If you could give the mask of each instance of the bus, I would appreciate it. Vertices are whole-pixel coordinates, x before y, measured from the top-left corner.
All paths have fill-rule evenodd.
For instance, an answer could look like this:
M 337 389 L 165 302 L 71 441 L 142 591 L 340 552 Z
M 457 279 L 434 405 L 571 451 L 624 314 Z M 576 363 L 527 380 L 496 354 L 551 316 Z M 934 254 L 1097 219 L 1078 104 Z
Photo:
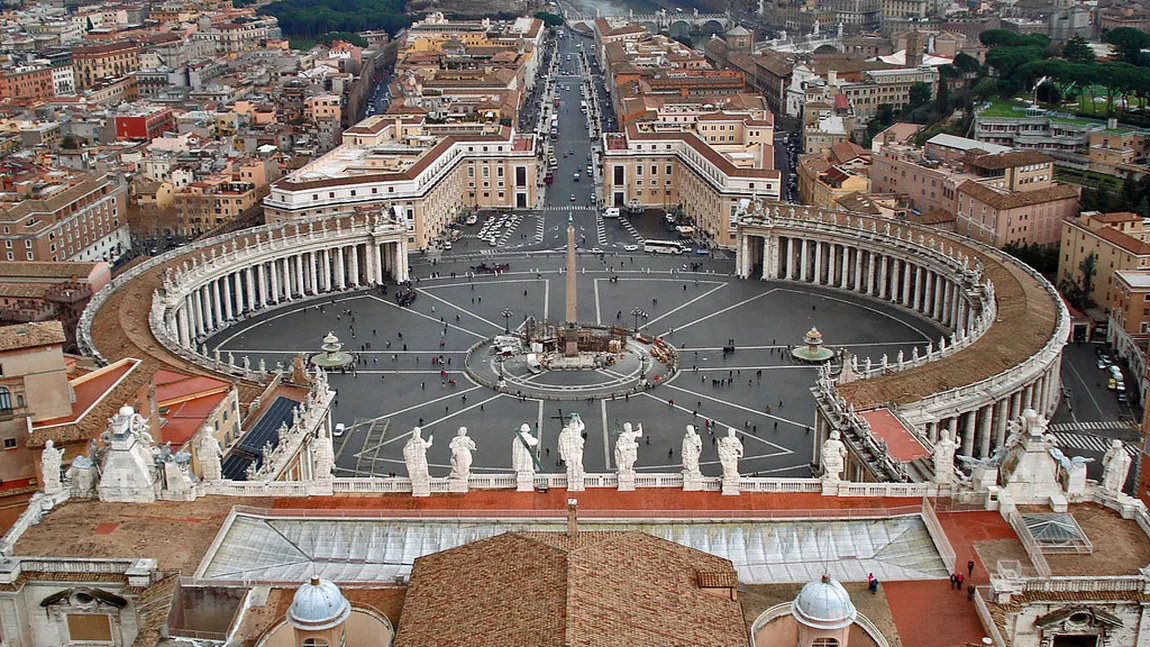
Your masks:
M 684 253 L 684 245 L 678 241 L 660 240 L 646 240 L 643 247 L 643 251 L 648 253 L 665 254 L 680 254 Z

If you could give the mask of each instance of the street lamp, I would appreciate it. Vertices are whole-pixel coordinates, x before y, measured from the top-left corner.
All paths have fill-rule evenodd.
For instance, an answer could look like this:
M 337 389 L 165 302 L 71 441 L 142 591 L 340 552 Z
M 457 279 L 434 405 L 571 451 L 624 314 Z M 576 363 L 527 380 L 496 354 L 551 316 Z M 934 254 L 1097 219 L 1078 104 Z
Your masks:
M 637 307 L 631 310 L 631 314 L 635 317 L 635 322 L 634 329 L 637 335 L 639 328 L 638 321 L 640 317 L 647 318 L 647 313 L 643 310 Z
M 510 317 L 514 314 L 510 309 L 506 308 L 501 313 L 505 320 L 505 334 L 510 334 L 509 325 L 509 321 Z

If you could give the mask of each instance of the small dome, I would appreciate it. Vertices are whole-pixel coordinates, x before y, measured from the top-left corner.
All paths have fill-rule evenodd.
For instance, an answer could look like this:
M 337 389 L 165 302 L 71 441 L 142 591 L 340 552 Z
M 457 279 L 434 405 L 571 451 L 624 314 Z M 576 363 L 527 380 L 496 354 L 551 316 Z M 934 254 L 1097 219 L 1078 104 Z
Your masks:
M 807 583 L 800 592 L 792 606 L 792 614 L 799 623 L 814 628 L 831 630 L 844 628 L 852 624 L 857 616 L 857 612 L 847 592 L 840 583 L 825 574 L 820 581 Z
M 351 607 L 335 584 L 314 576 L 310 582 L 302 585 L 296 592 L 288 612 L 288 619 L 295 628 L 306 630 L 323 630 L 342 624 L 351 614 Z

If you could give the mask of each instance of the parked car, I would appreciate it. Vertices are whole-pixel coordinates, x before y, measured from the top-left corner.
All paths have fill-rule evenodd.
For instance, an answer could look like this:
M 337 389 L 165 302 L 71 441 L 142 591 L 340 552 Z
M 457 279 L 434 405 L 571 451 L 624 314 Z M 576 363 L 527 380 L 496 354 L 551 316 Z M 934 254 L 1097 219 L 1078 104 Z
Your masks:
M 346 427 L 344 423 L 337 423 L 332 433 L 333 437 L 341 437 L 345 434 Z

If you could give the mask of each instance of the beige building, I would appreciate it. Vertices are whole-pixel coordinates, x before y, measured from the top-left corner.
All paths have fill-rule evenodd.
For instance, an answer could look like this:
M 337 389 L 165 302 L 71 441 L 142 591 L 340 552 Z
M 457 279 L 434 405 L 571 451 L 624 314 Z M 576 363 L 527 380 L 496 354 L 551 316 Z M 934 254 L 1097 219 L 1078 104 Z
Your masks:
M 75 80 L 77 90 L 92 88 L 98 80 L 113 77 L 125 77 L 139 69 L 139 47 L 128 41 L 80 46 L 73 48 L 72 53 Z
M 254 184 L 247 182 L 221 181 L 215 182 L 197 181 L 185 189 L 176 193 L 174 197 L 175 219 L 175 229 L 180 235 L 197 236 L 226 224 L 241 216 L 258 204 L 258 195 Z
M 36 477 L 35 466 L 39 453 L 27 447 L 28 431 L 32 423 L 69 415 L 72 411 L 66 367 L 63 355 L 64 333 L 60 323 L 52 321 L 0 327 L 0 447 L 0 476 L 5 482 Z
M 863 122 L 868 121 L 874 117 L 880 104 L 889 104 L 897 111 L 910 101 L 910 87 L 921 82 L 930 85 L 932 99 L 937 89 L 939 75 L 937 70 L 926 66 L 915 68 L 877 69 L 863 71 L 861 81 L 838 84 L 833 71 L 828 74 L 828 85 L 843 93 L 849 101 L 857 119 Z
M 1061 221 L 1078 213 L 1078 189 L 1070 185 L 1055 185 L 1042 189 L 1013 192 L 968 180 L 957 188 L 955 216 L 957 232 L 998 247 L 1013 243 L 1027 244 L 1054 245 L 1059 241 Z
M 519 135 L 509 127 L 473 124 L 427 125 L 423 118 L 376 115 L 344 131 L 342 145 L 272 184 L 271 193 L 263 202 L 267 221 L 282 222 L 309 215 L 346 213 L 361 207 L 388 207 L 407 224 L 410 234 L 407 243 L 417 249 L 427 248 L 465 208 L 530 208 L 536 206 L 537 170 L 534 135 Z
M 1150 228 L 1144 226 L 1140 216 L 1127 212 L 1103 214 L 1096 212 L 1084 212 L 1075 217 L 1068 217 L 1062 222 L 1058 276 L 1059 281 L 1068 280 L 1079 281 L 1081 277 L 1080 266 L 1087 257 L 1093 255 L 1096 270 L 1090 297 L 1098 307 L 1109 313 L 1117 307 L 1119 296 L 1115 271 L 1136 271 L 1150 268 Z
M 0 251 L 4 260 L 29 261 L 115 261 L 131 247 L 126 212 L 126 186 L 107 175 L 77 175 L 73 177 L 51 178 L 42 183 L 20 183 L 16 192 L 0 194 Z
M 868 193 L 870 189 L 870 181 L 867 176 L 839 165 L 832 164 L 821 156 L 811 155 L 802 157 L 799 166 L 799 195 L 801 203 L 826 208 L 835 208 L 840 199 L 857 192 Z
M 624 134 L 607 134 L 603 162 L 603 203 L 635 209 L 644 208 L 681 209 L 694 223 L 697 233 L 711 246 L 729 247 L 735 243 L 732 222 L 741 200 L 758 196 L 777 199 L 780 194 L 780 173 L 773 168 L 773 120 L 759 120 L 719 112 L 678 128 L 658 128 L 646 123 L 630 124 Z

